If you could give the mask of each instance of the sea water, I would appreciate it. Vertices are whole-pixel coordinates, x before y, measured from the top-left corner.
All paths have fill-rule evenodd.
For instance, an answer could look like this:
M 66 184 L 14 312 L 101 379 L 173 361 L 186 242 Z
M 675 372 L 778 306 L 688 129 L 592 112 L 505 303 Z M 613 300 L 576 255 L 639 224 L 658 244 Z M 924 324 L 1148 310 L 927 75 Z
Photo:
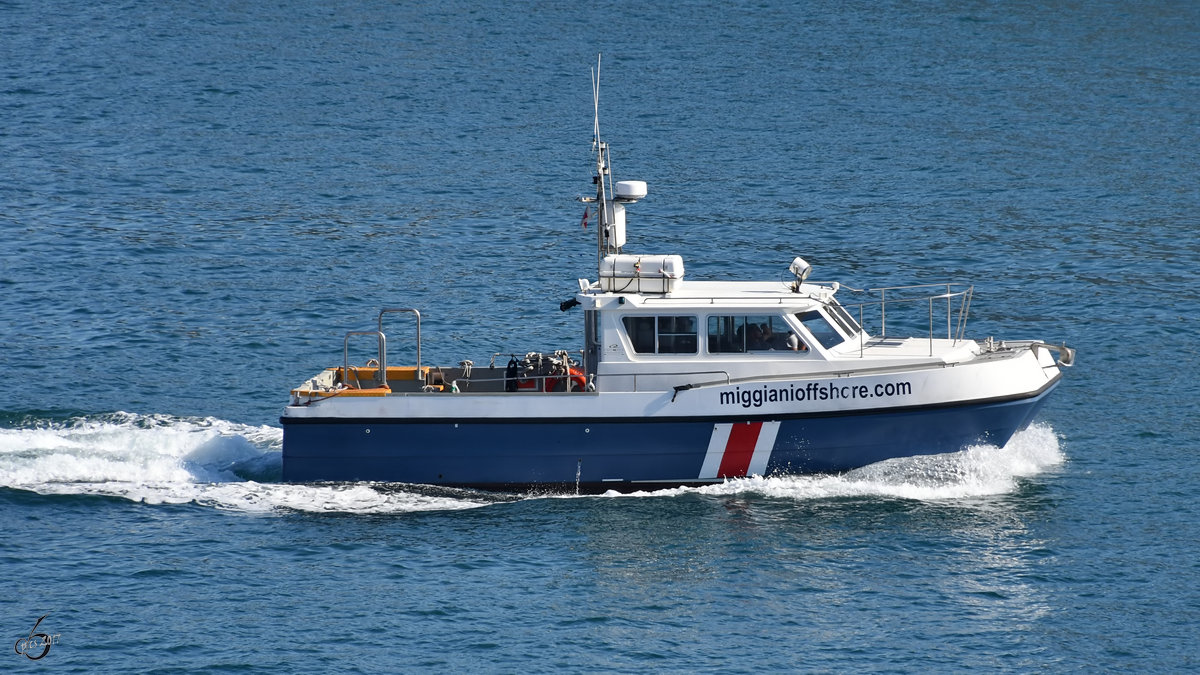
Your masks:
M 24 672 L 801 671 L 1179 671 L 1197 668 L 1200 609 L 1198 286 L 1200 259 L 1200 9 L 1190 3 L 671 3 L 667 6 L 528 3 L 150 3 L 0 3 L 0 370 L 8 378 L 0 394 L 0 633 L 19 647 L 0 659 L 0 670 Z M 857 288 L 940 281 L 974 282 L 970 335 L 1067 342 L 1080 356 L 1033 425 L 1002 448 L 983 445 L 950 455 L 894 460 L 836 476 L 750 478 L 697 489 L 592 496 L 495 494 L 375 483 L 300 485 L 280 483 L 281 411 L 290 388 L 340 359 L 344 332 L 370 328 L 381 306 L 421 307 L 427 364 L 580 346 L 582 316 L 557 309 L 595 269 L 593 229 L 582 230 L 580 195 L 591 194 L 591 73 L 600 52 L 600 130 L 612 147 L 615 178 L 647 180 L 650 196 L 629 208 L 630 250 L 683 255 L 690 279 L 779 278 L 796 254 L 814 264 L 814 276 Z M 413 358 L 414 338 L 389 330 L 392 363 Z M 48 652 L 29 648 L 33 633 L 49 638 Z

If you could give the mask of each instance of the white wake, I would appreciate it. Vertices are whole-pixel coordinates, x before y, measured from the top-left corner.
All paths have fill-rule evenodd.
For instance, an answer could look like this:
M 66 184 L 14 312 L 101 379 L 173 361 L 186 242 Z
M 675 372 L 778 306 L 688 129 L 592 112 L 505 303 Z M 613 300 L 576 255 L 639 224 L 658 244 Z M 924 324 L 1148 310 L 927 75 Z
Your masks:
M 832 475 L 740 478 L 709 486 L 636 494 L 633 496 L 664 496 L 686 492 L 714 495 L 755 494 L 772 497 L 806 500 L 873 496 L 927 501 L 960 499 L 1005 494 L 1015 491 L 1021 479 L 1042 473 L 1065 462 L 1058 436 L 1049 425 L 1035 424 L 1015 435 L 1003 448 L 992 445 L 978 445 L 953 453 L 891 459 L 842 474 Z
M 0 429 L 0 486 L 48 494 L 78 494 L 112 496 L 150 504 L 201 504 L 223 509 L 253 512 L 287 510 L 314 512 L 384 513 L 473 508 L 490 502 L 382 488 L 371 484 L 295 485 L 278 483 L 281 464 L 282 430 L 276 427 L 243 425 L 216 419 L 118 413 L 103 416 L 37 424 L 28 428 Z

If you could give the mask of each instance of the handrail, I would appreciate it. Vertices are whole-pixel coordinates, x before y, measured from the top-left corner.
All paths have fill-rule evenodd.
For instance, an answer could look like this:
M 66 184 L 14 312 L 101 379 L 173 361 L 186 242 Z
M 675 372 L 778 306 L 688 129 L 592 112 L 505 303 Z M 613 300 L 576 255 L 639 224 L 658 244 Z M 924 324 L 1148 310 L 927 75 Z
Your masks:
M 378 331 L 381 336 L 383 336 L 383 315 L 390 313 L 406 313 L 410 312 L 414 314 L 416 318 L 416 364 L 418 376 L 420 376 L 421 370 L 421 318 L 419 310 L 412 308 L 383 308 L 379 313 L 377 321 Z M 380 344 L 380 358 L 381 366 L 386 360 L 386 340 L 382 340 Z
M 343 357 L 344 357 L 342 373 L 345 385 L 350 386 L 348 381 L 350 370 L 348 355 L 348 346 L 350 338 L 357 335 L 373 335 L 377 336 L 380 356 L 379 361 L 379 367 L 377 371 L 377 375 L 381 375 L 381 385 L 387 386 L 386 372 L 387 374 L 386 355 L 386 337 L 382 331 L 350 331 L 345 334 L 344 341 Z M 361 383 L 358 379 L 356 367 L 355 374 L 355 387 L 360 388 Z
M 644 377 L 682 376 L 691 375 L 723 375 L 725 384 L 730 384 L 733 380 L 728 371 L 720 369 L 712 370 L 686 371 L 663 371 L 648 373 L 618 373 L 592 374 L 588 377 L 593 383 L 602 379 L 621 377 L 632 377 L 634 382 L 634 391 L 638 391 L 637 384 L 637 378 Z M 544 380 L 552 378 L 566 378 L 570 376 L 562 373 L 555 374 L 520 376 L 525 380 Z M 508 377 L 482 378 L 465 378 L 468 383 L 501 382 L 507 381 Z M 692 387 L 705 385 L 713 383 L 706 382 L 692 385 Z M 543 388 L 539 387 L 531 392 L 541 392 Z
M 947 367 L 945 363 L 935 362 L 933 363 L 910 363 L 862 368 L 856 368 L 851 371 L 845 370 L 834 370 L 798 373 L 792 372 L 769 374 L 758 374 L 734 378 L 724 370 L 702 371 L 694 371 L 690 373 L 656 372 L 638 374 L 644 376 L 654 375 L 661 376 L 668 375 L 717 373 L 724 374 L 726 378 L 700 383 L 693 383 L 690 388 L 695 388 L 718 385 L 729 385 L 747 382 L 763 382 L 797 380 L 815 380 L 845 377 L 849 373 L 856 375 L 907 372 L 924 369 L 943 368 Z M 472 378 L 467 382 L 502 382 L 505 378 Z M 634 377 L 634 373 L 611 373 L 596 377 Z M 479 395 L 487 395 L 498 394 L 503 392 L 473 392 Z M 537 378 L 563 377 L 560 375 L 544 375 Z M 668 391 L 655 388 L 646 391 L 664 392 Z M 535 389 L 527 393 L 541 393 Z M 1058 348 L 1055 344 L 1046 346 Z M 543 392 L 547 393 L 562 393 L 560 392 Z M 603 389 L 598 386 L 597 390 Z
M 689 375 L 724 375 L 726 385 L 733 381 L 728 371 L 722 369 L 720 370 L 682 371 L 667 371 L 655 373 L 626 373 L 628 374 L 615 373 L 605 375 L 614 377 L 621 376 L 632 376 L 634 384 L 634 392 L 638 391 L 637 381 L 639 376 L 646 377 L 678 376 Z M 699 383 L 702 385 L 707 383 Z M 597 375 L 598 379 L 601 376 Z M 693 387 L 698 385 L 692 385 Z
M 938 283 L 917 284 L 913 285 L 881 287 L 864 289 L 864 292 L 870 292 L 894 290 L 904 290 L 920 288 L 944 287 L 957 286 L 962 286 L 967 285 L 963 282 L 936 282 Z
M 549 379 L 556 379 L 569 380 L 574 377 L 581 377 L 560 373 L 550 373 L 552 374 L 538 375 L 519 376 L 519 379 L 527 381 L 540 381 L 542 385 L 534 389 L 524 390 L 519 390 L 516 392 L 502 392 L 504 393 L 563 393 L 565 392 L 557 392 L 545 391 L 545 381 Z M 468 377 L 463 377 L 461 381 L 465 381 L 469 385 L 476 383 L 495 382 L 505 383 L 511 378 L 503 377 L 486 378 Z M 587 387 L 582 390 L 575 389 L 565 393 L 574 393 L 581 391 L 588 391 Z M 473 392 L 478 393 L 492 394 L 501 392 Z
M 495 368 L 496 357 L 507 355 L 511 358 L 522 358 L 531 354 L 541 353 L 544 354 L 547 352 L 527 352 L 523 354 L 519 354 L 511 351 L 501 351 L 491 353 L 489 368 Z M 581 349 L 579 350 L 554 350 L 548 353 L 553 355 L 563 351 L 569 355 L 579 354 L 581 361 L 586 351 Z
M 956 282 L 941 283 L 866 289 L 866 292 L 879 292 L 880 296 L 878 300 L 844 304 L 843 307 L 858 307 L 861 325 L 863 325 L 862 315 L 866 306 L 880 306 L 880 337 L 887 338 L 886 319 L 888 304 L 928 302 L 928 336 L 932 356 L 934 300 L 945 299 L 947 304 L 946 317 L 947 338 L 956 342 L 964 339 L 971 301 L 973 298 L 974 286 Z M 909 290 L 923 288 L 945 288 L 945 293 L 913 297 L 887 298 L 887 291 Z M 957 321 L 955 321 L 954 300 L 959 299 L 957 311 Z
M 641 302 L 646 305 L 659 303 L 666 304 L 695 304 L 699 301 L 705 301 L 709 304 L 715 304 L 719 301 L 735 301 L 740 304 L 751 305 L 786 305 L 795 303 L 795 298 L 812 299 L 810 296 L 790 294 L 771 297 L 748 297 L 735 295 L 725 296 L 705 296 L 701 298 L 691 297 L 674 297 L 646 296 L 642 298 Z
M 1055 362 L 1055 366 L 1066 367 L 1073 367 L 1075 359 L 1075 349 L 1066 346 L 1065 343 L 1060 345 L 1055 345 L 1043 342 L 1033 342 L 1029 345 L 1031 349 L 1036 355 L 1037 349 L 1042 348 L 1058 353 L 1058 357 Z

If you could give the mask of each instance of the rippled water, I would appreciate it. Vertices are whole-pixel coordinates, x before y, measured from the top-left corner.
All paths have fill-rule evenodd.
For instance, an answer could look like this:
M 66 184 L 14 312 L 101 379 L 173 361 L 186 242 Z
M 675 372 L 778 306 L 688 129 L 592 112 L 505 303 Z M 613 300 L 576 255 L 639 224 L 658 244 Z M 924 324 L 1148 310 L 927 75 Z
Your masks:
M 60 639 L 42 661 L 0 656 L 4 670 L 267 672 L 457 670 L 1188 670 L 1200 661 L 1197 524 L 1200 376 L 1196 345 L 1200 251 L 1200 10 L 1187 3 L 707 3 L 637 6 L 295 3 L 242 7 L 129 2 L 0 2 L 0 367 L 12 380 L 0 395 L 0 504 L 3 635 L 25 637 L 37 619 Z M 795 254 L 815 264 L 815 276 L 857 287 L 950 280 L 975 282 L 971 334 L 1066 341 L 1081 357 L 1033 427 L 1002 448 L 885 463 L 842 476 L 738 481 L 699 490 L 591 497 L 496 495 L 371 484 L 281 485 L 278 416 L 289 388 L 339 359 L 343 332 L 369 326 L 380 306 L 422 307 L 426 362 L 486 361 L 492 353 L 578 347 L 580 316 L 556 308 L 594 268 L 591 233 L 580 230 L 578 195 L 589 193 L 592 104 L 588 73 L 601 51 L 601 122 L 619 179 L 646 179 L 651 196 L 630 209 L 631 249 L 684 255 L 689 278 L 776 278 Z

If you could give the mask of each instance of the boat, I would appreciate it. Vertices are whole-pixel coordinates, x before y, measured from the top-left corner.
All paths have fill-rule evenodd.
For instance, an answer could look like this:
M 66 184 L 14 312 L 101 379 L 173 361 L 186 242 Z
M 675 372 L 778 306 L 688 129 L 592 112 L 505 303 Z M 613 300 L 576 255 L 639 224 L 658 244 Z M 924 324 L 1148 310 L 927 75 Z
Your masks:
M 465 359 L 452 366 L 425 365 L 421 359 L 421 311 L 410 307 L 385 307 L 377 314 L 375 330 L 347 332 L 341 361 L 294 387 L 283 413 L 283 479 L 288 482 L 375 481 L 490 490 L 593 493 L 707 485 L 744 477 L 843 472 L 893 458 L 956 452 L 978 443 L 1004 446 L 1015 433 L 1027 427 L 1075 359 L 1074 349 L 1037 340 L 967 339 L 965 335 L 974 286 L 956 282 L 863 289 L 810 280 L 811 264 L 796 256 L 774 281 L 712 281 L 687 278 L 680 254 L 640 254 L 626 251 L 626 207 L 647 197 L 644 181 L 613 181 L 608 144 L 600 139 L 598 113 L 593 131 L 595 197 L 587 196 L 583 222 L 596 218 L 597 280 L 578 279 L 578 290 L 559 309 L 580 312 L 583 342 L 580 349 L 492 355 L 485 366 Z M 416 362 L 392 366 L 387 356 L 401 320 Z M 350 365 L 350 342 L 364 340 L 377 346 L 365 365 Z M 922 330 L 896 336 L 897 316 L 915 311 Z M 598 110 L 598 81 L 594 71 L 593 88 Z

